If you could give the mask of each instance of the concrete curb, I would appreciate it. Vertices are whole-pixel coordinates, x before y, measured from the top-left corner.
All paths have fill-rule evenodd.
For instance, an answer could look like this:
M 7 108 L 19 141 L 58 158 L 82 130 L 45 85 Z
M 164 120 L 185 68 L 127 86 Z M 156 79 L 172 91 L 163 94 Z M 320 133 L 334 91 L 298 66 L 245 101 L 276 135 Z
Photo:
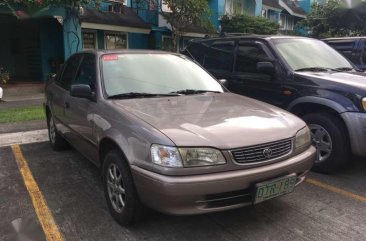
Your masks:
M 47 129 L 44 129 L 40 130 L 22 132 L 10 133 L 0 134 L 0 147 L 3 146 L 7 146 L 15 144 L 21 144 L 34 143 L 48 141 L 49 139 L 48 135 L 48 131 Z

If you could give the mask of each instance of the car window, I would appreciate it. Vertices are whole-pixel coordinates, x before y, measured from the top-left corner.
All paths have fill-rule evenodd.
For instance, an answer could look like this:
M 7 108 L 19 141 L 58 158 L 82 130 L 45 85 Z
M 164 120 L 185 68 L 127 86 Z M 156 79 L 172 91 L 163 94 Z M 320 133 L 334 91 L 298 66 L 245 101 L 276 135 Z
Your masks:
M 257 46 L 249 45 L 239 45 L 238 48 L 237 52 L 237 56 L 235 66 L 235 71 L 238 72 L 242 72 L 257 73 L 257 63 L 259 62 L 270 61 L 269 57 L 264 51 L 261 47 Z
M 70 58 L 67 62 L 65 67 L 61 78 L 59 81 L 59 85 L 66 90 L 70 90 L 70 86 L 72 81 L 76 74 L 82 56 L 78 54 Z
M 92 90 L 95 90 L 96 72 L 96 63 L 95 56 L 91 54 L 85 54 L 79 68 L 78 72 L 74 81 L 73 84 L 85 84 L 90 86 Z
M 364 41 L 364 48 L 362 54 L 362 62 L 365 66 L 366 64 L 366 41 Z
M 328 46 L 329 45 L 335 49 L 339 52 L 345 57 L 349 59 L 352 57 L 352 52 L 354 48 L 355 44 L 355 41 L 348 41 L 342 40 L 340 41 L 332 41 L 328 42 Z
M 232 55 L 234 48 L 234 43 L 232 42 L 224 42 L 220 43 L 214 43 L 207 52 L 205 56 L 204 63 L 204 67 L 208 69 L 219 70 L 228 71 L 232 71 Z
M 203 62 L 205 53 L 207 52 L 209 48 L 208 49 L 207 43 L 192 43 L 187 47 L 188 53 L 189 51 L 188 56 L 192 58 L 193 57 L 198 63 L 202 64 Z

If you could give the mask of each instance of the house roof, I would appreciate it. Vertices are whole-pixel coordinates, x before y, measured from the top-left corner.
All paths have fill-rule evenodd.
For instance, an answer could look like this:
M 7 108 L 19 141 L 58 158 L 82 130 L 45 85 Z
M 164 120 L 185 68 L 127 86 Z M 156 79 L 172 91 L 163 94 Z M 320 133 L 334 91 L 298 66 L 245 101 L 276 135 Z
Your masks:
M 281 11 L 283 8 L 279 5 L 278 1 L 270 0 L 262 0 L 262 2 L 263 6 L 264 6 L 277 10 Z
M 279 0 L 279 5 L 283 7 L 286 11 L 290 13 L 291 15 L 303 18 L 306 18 L 306 13 L 296 2 L 287 0 Z
M 134 28 L 151 29 L 151 26 L 143 21 L 131 8 L 125 7 L 123 9 L 123 13 L 106 12 L 95 9 L 89 8 L 84 8 L 84 11 L 80 18 L 82 22 L 87 23 L 92 23 L 106 25 L 111 25 L 129 27 Z

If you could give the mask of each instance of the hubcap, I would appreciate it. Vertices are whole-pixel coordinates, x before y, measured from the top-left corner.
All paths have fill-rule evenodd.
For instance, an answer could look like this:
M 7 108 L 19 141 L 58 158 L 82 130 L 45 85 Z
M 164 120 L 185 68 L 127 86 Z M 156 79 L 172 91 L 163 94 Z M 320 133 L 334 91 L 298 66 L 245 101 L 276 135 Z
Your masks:
M 52 115 L 51 117 L 50 115 L 49 122 L 49 136 L 50 140 L 54 145 L 55 141 L 55 138 L 56 134 L 55 129 L 55 125 L 53 119 Z
M 108 191 L 108 195 L 111 203 L 113 207 L 116 212 L 121 213 L 125 205 L 126 196 L 125 195 L 125 190 L 124 185 L 122 179 L 122 175 L 117 165 L 113 163 L 111 163 L 108 168 L 107 179 L 106 177 Z
M 316 124 L 310 124 L 309 127 L 311 131 L 312 140 L 313 144 L 317 149 L 317 159 L 314 163 L 319 163 L 323 162 L 327 160 L 331 154 L 332 150 L 332 142 L 331 137 L 327 130 L 321 126 Z

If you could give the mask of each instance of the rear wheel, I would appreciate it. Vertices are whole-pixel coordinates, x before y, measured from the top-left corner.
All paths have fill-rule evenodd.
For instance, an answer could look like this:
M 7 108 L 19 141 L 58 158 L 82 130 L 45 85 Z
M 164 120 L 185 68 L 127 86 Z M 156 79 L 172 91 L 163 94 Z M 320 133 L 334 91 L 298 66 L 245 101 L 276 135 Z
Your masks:
M 53 149 L 56 150 L 61 150 L 65 149 L 68 145 L 68 144 L 64 138 L 57 132 L 56 126 L 52 114 L 48 114 L 47 118 L 48 122 L 48 132 L 50 143 Z
M 141 216 L 141 210 L 142 206 L 139 200 L 137 192 L 135 188 L 131 172 L 128 164 L 123 158 L 120 152 L 115 149 L 107 154 L 104 160 L 103 167 L 103 183 L 105 196 L 109 210 L 113 218 L 120 224 L 124 226 L 129 225 L 139 220 Z
M 348 139 L 347 130 L 342 121 L 337 116 L 324 112 L 318 113 L 311 113 L 303 116 L 304 121 L 307 123 L 311 131 L 312 140 L 313 144 L 317 149 L 317 158 L 312 169 L 319 172 L 328 173 L 334 171 L 340 168 L 346 164 L 349 160 L 350 156 L 350 148 Z

